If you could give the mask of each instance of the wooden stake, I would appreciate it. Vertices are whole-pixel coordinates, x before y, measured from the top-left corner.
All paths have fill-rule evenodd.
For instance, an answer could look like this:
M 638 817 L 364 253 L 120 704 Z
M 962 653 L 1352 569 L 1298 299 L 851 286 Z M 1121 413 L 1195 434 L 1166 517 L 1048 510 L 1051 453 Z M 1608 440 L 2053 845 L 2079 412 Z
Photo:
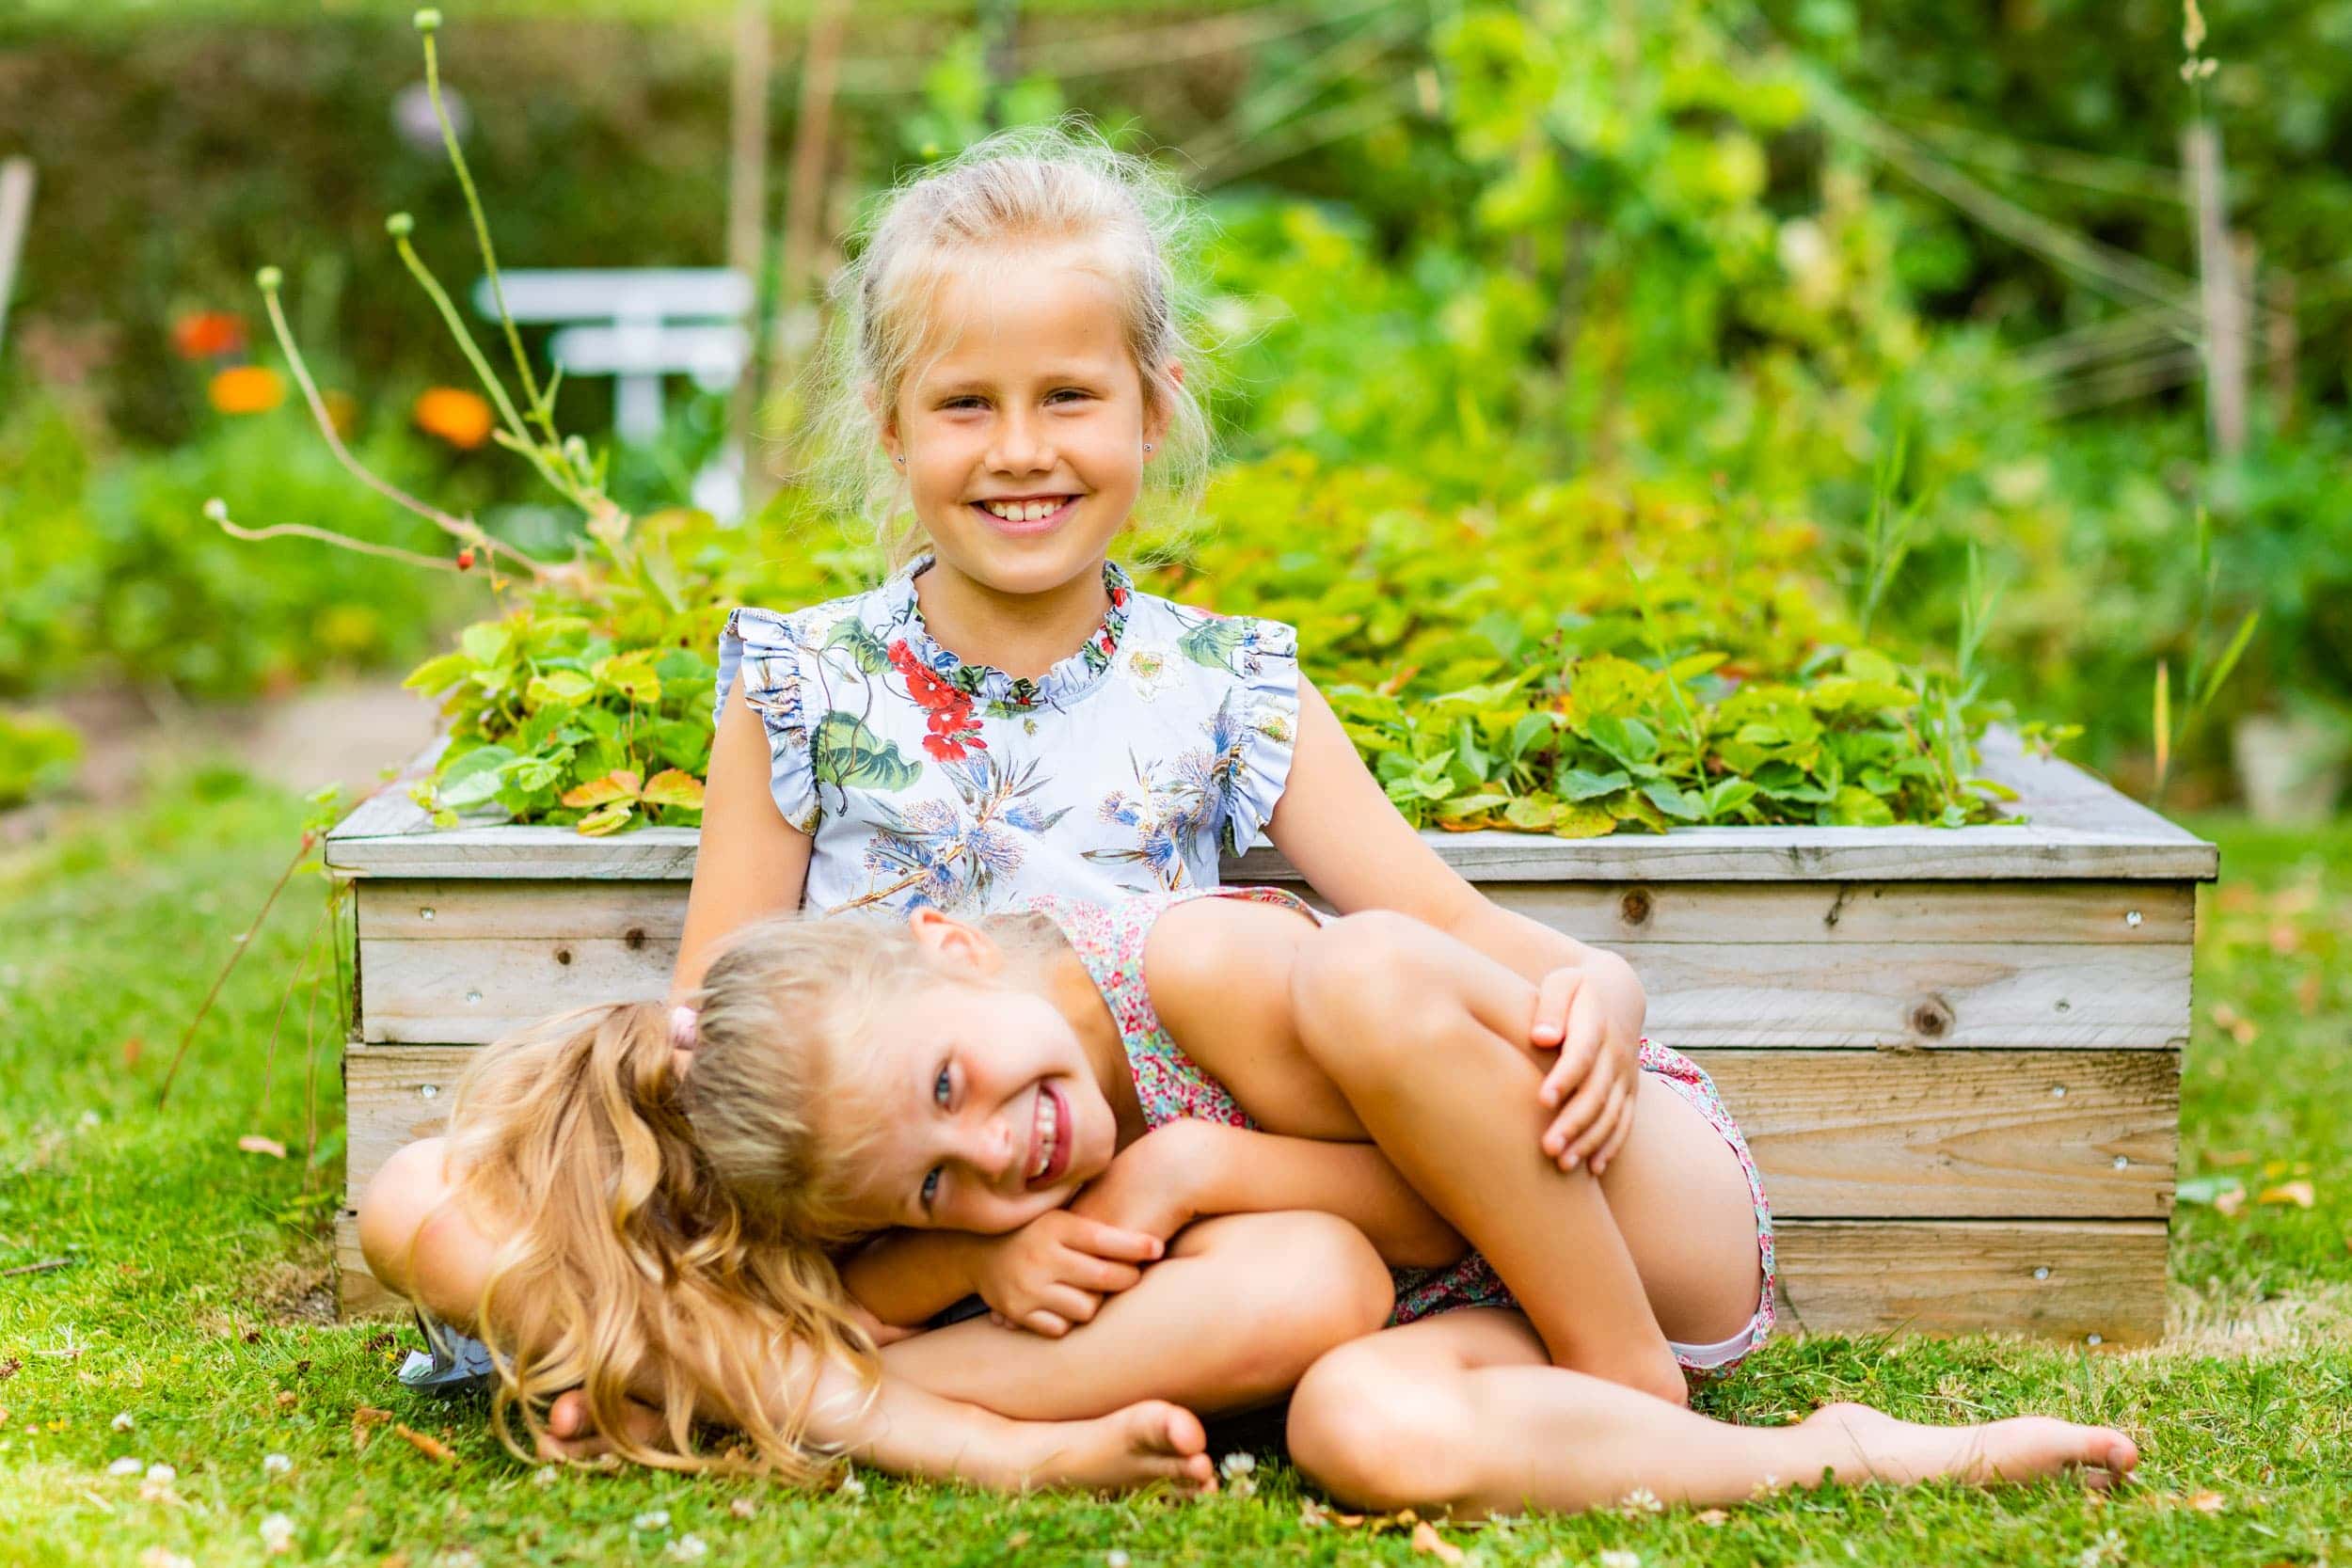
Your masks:
M 19 155 L 0 161 L 0 346 L 5 344 L 7 320 L 20 256 L 29 229 L 29 218 L 36 182 L 35 166 L 29 157 Z
M 809 20 L 787 191 L 776 315 L 781 339 L 771 358 L 767 399 L 772 404 L 788 389 L 798 369 L 806 291 L 813 274 L 818 226 L 827 205 L 825 200 L 833 108 L 836 87 L 846 8 L 843 0 L 818 0 Z
M 2247 351 L 2245 294 L 2236 277 L 2235 259 L 2229 240 L 2221 148 L 2218 134 L 2208 120 L 2199 119 L 2184 135 L 2184 167 L 2189 205 L 2196 216 L 2209 436 L 2215 456 L 2233 460 L 2244 451 L 2247 425 Z
M 767 153 L 770 127 L 771 37 L 767 0 L 739 0 L 734 35 L 734 68 L 731 89 L 729 198 L 726 236 L 726 265 L 752 279 L 755 303 L 748 327 L 751 350 L 730 399 L 729 433 L 743 453 L 743 516 L 755 515 L 768 492 L 766 467 L 759 461 L 758 398 L 767 335 L 763 329 L 774 308 L 765 267 Z

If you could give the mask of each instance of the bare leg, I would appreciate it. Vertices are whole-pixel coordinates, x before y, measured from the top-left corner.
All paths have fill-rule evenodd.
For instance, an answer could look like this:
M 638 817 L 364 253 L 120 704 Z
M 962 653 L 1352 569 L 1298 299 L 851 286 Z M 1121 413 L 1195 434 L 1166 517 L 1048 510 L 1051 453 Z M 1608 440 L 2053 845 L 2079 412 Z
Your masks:
M 1382 1327 L 1392 1306 L 1391 1277 L 1362 1233 L 1332 1215 L 1304 1212 L 1218 1216 L 1188 1226 L 1136 1286 L 1107 1299 L 1094 1320 L 1057 1340 L 977 1319 L 894 1341 L 882 1352 L 886 1372 L 914 1387 L 1025 1422 L 1057 1423 L 1118 1415 L 1136 1402 L 1168 1401 L 1213 1416 L 1248 1408 L 1281 1396 L 1326 1351 Z M 590 1457 L 606 1446 L 588 1426 L 585 1397 L 575 1389 L 557 1397 L 547 1418 L 556 1441 L 541 1445 L 549 1457 Z M 647 1408 L 637 1421 L 645 1441 L 660 1434 L 659 1418 Z
M 2080 1469 L 2097 1485 L 2137 1466 L 2137 1448 L 2122 1433 L 2036 1417 L 1967 1427 L 1923 1427 L 1858 1406 L 1832 1405 L 1794 1427 L 1753 1428 L 1720 1422 L 1603 1380 L 1548 1364 L 1545 1345 L 1520 1313 L 1464 1309 L 1369 1337 L 1334 1351 L 1308 1372 L 1290 1406 L 1289 1443 L 1296 1465 L 1335 1496 L 1365 1507 L 1469 1513 L 1569 1512 L 1616 1504 L 1642 1489 L 1667 1502 L 1736 1503 L 1785 1486 L 1882 1480 L 1906 1483 L 1942 1476 L 1988 1485 Z
M 1532 1019 L 1535 989 L 1512 972 L 1406 919 L 1359 915 L 1327 927 L 1301 951 L 1292 981 L 1299 1037 L 1309 1055 L 1332 1078 L 1375 1142 L 1420 1194 L 1483 1253 L 1525 1308 L 1554 1362 L 1679 1402 L 1685 1387 L 1629 1247 L 1601 1188 L 1584 1169 L 1563 1174 L 1538 1144 L 1548 1116 L 1537 1098 L 1542 1072 L 1521 1040 Z M 1629 1142 L 1625 1162 L 1633 1173 L 1646 1168 Z
M 1106 1299 L 1094 1320 L 1056 1339 L 975 1319 L 898 1341 L 883 1350 L 884 1367 L 927 1390 L 1024 1419 L 1049 1420 L 1095 1416 L 1137 1399 L 1166 1399 L 1210 1416 L 1246 1409 L 1281 1396 L 1326 1351 L 1381 1327 L 1392 1307 L 1391 1279 L 1373 1247 L 1354 1227 L 1323 1212 L 1231 1214 L 1197 1222 L 1177 1235 L 1167 1258 L 1147 1269 L 1137 1286 Z

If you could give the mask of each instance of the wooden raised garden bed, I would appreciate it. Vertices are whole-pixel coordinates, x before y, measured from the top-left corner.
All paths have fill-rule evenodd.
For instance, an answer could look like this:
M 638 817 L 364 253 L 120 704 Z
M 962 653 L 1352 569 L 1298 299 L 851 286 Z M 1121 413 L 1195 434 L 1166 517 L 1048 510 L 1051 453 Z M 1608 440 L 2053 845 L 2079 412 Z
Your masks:
M 1985 770 L 2019 790 L 2026 824 L 1963 829 L 1707 829 L 1574 842 L 1487 832 L 1430 837 L 1446 859 L 1502 903 L 1629 958 L 1649 989 L 1651 1035 L 1706 1065 L 1748 1132 L 1779 1222 L 1784 1324 L 1824 1332 L 2013 1330 L 2096 1344 L 2150 1341 L 2164 1331 L 2167 1234 L 2174 1187 L 2180 1055 L 2190 1027 L 2194 885 L 2216 875 L 2216 849 L 2067 765 L 2026 757 L 1995 736 Z M 469 1052 L 528 1022 L 575 1005 L 665 992 L 697 847 L 694 831 L 655 829 L 597 840 L 550 827 L 437 830 L 395 789 L 358 809 L 328 836 L 327 865 L 356 883 L 358 1000 L 346 1064 L 349 1199 L 403 1142 L 435 1132 Z M 345 1312 L 389 1305 L 359 1257 L 348 1199 L 338 1230 Z M 1295 881 L 1281 857 L 1263 845 L 1226 867 L 1230 882 Z

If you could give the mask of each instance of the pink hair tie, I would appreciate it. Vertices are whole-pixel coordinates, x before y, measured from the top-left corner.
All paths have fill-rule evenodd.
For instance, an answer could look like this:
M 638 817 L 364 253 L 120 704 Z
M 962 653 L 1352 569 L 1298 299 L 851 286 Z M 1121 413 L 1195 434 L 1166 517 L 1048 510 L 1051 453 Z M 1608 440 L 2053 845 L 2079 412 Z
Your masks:
M 691 1052 L 696 1048 L 698 1029 L 698 1013 L 694 1007 L 681 1005 L 673 1008 L 670 1015 L 670 1040 L 675 1049 Z

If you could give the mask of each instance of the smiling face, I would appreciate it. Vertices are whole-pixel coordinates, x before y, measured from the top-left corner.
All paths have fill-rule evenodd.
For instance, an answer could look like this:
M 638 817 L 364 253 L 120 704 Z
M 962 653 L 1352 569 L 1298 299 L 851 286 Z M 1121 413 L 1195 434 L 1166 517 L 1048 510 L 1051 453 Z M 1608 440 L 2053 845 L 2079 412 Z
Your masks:
M 854 1117 L 880 1131 L 859 1147 L 848 1202 L 856 1218 L 873 1227 L 902 1227 L 998 1233 L 1012 1230 L 1068 1200 L 1108 1164 L 1117 1148 L 1117 1121 L 1078 1037 L 1062 1013 L 1041 993 L 944 979 L 894 999 L 875 1012 L 866 1037 L 846 1047 L 855 1053 Z
M 970 265 L 943 271 L 931 310 L 932 330 L 882 422 L 883 447 L 903 465 L 913 506 L 942 564 L 1001 594 L 1047 594 L 1096 570 L 1140 495 L 1145 444 L 1159 442 L 1166 415 L 1151 406 L 1124 331 L 1118 290 L 1076 245 L 1046 244 L 992 249 Z

